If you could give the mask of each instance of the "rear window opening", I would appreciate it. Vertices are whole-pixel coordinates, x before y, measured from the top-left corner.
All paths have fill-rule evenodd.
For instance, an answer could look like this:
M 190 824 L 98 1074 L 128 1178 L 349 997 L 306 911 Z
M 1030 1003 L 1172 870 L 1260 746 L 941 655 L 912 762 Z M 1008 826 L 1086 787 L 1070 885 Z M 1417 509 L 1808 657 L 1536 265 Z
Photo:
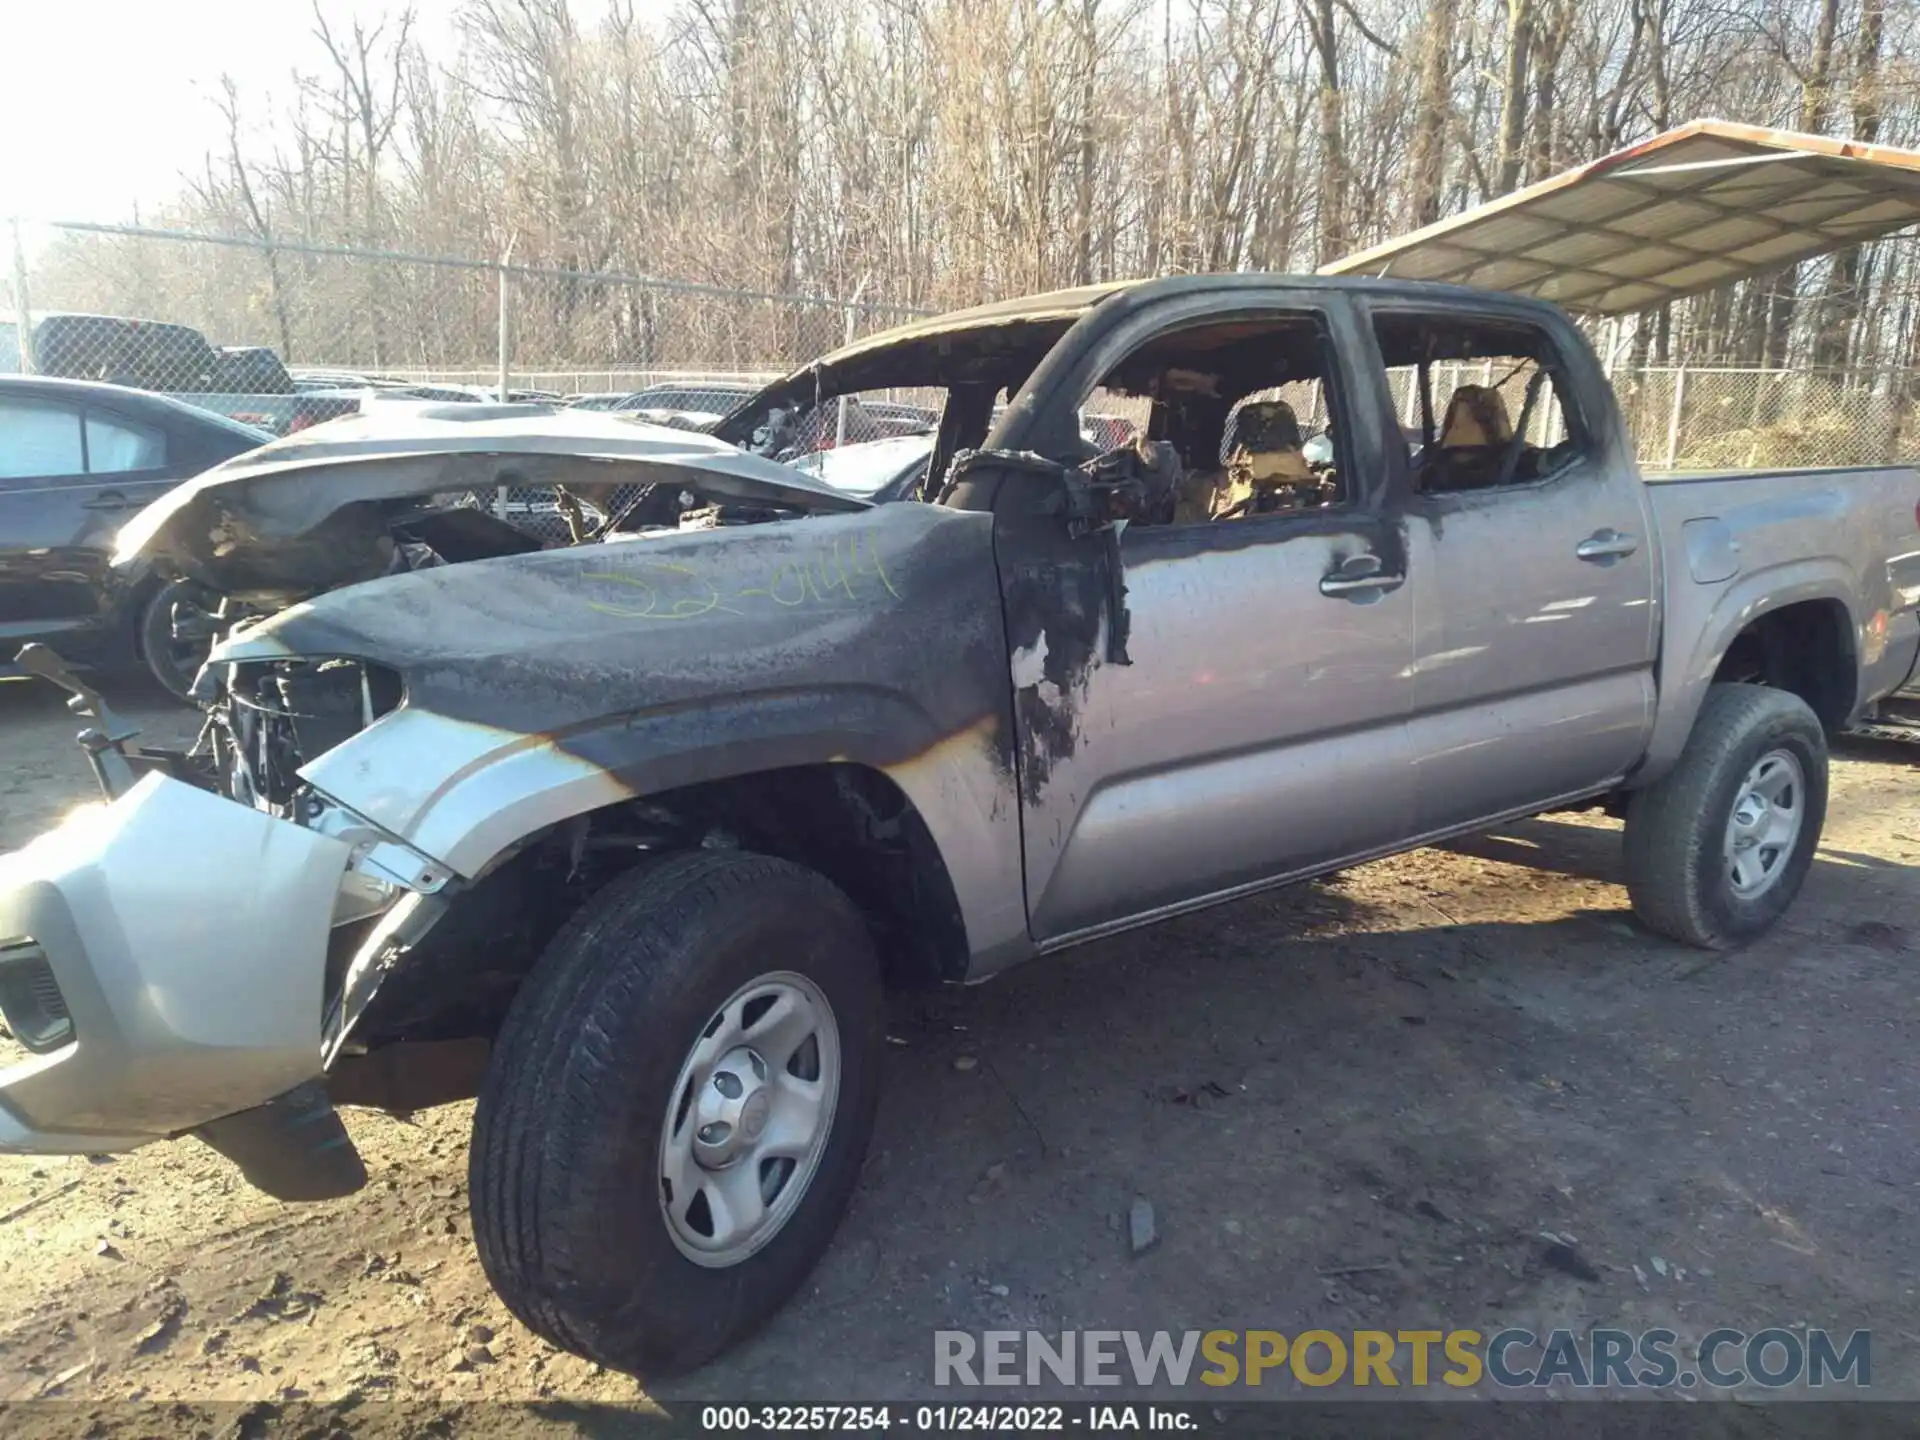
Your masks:
M 1554 340 L 1536 325 L 1390 312 L 1376 317 L 1375 330 L 1407 451 L 1413 489 L 1422 495 L 1484 490 L 1536 483 L 1562 471 L 1587 450 L 1586 432 Z

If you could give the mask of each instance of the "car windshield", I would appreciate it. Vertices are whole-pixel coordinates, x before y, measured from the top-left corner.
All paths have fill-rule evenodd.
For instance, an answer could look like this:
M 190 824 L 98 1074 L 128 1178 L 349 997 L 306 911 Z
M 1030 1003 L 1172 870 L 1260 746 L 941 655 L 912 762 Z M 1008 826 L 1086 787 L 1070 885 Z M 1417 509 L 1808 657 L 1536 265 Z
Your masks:
M 816 403 L 773 407 L 760 422 L 750 448 L 774 458 L 796 461 L 824 452 L 895 439 L 913 439 L 925 442 L 918 448 L 930 455 L 948 393 L 940 387 L 895 388 L 856 391 Z M 849 475 L 857 473 L 857 465 L 842 472 Z
M 222 412 L 164 395 L 150 394 L 145 397 L 148 405 L 162 407 L 190 417 L 197 424 L 248 439 L 255 444 L 264 444 L 276 438 L 270 431 L 239 421 Z
M 237 420 L 220 412 L 188 406 L 198 418 L 209 423 L 214 428 L 251 440 L 257 444 L 264 444 L 276 438 L 272 432 Z

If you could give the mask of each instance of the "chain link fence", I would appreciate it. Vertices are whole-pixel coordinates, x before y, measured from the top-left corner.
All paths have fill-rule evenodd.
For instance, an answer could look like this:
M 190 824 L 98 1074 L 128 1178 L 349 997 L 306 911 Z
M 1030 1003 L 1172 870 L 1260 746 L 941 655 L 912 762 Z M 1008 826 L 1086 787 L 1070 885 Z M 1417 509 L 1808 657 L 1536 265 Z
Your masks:
M 400 404 L 535 400 L 628 412 L 689 429 L 710 424 L 763 384 L 812 356 L 921 312 L 885 302 L 750 291 L 681 280 L 278 240 L 268 241 L 129 226 L 16 223 L 7 298 L 0 306 L 0 373 L 30 370 L 156 390 L 282 436 L 357 410 Z M 549 490 L 533 487 L 490 497 L 495 510 L 544 539 L 565 539 L 568 527 Z M 848 441 L 886 433 L 857 414 Z
M 634 380 L 662 374 L 777 372 L 848 339 L 904 321 L 919 311 L 893 304 L 801 294 L 773 294 L 666 278 L 517 265 L 489 259 L 406 254 L 377 249 L 247 239 L 131 226 L 24 224 L 13 276 L 40 328 L 61 315 L 132 317 L 198 331 L 205 349 L 174 333 L 157 352 L 99 357 L 143 364 L 151 387 L 191 393 L 233 351 L 269 349 L 289 373 L 313 372 L 329 378 L 408 378 L 497 389 L 503 377 L 514 388 L 528 373 L 580 381 L 579 390 L 635 388 Z M 15 321 L 21 298 L 15 295 L 3 318 Z M 58 351 L 63 344 L 58 325 L 45 344 Z
M 534 399 L 636 413 L 661 422 L 699 429 L 733 408 L 762 383 L 851 339 L 899 324 L 923 312 L 877 300 L 758 292 L 674 279 L 526 266 L 489 260 L 119 226 L 15 225 L 10 294 L 0 308 L 0 372 L 28 369 L 156 389 L 282 435 L 373 405 Z M 1613 380 L 1642 465 L 1650 470 L 1879 463 L 1920 454 L 1920 375 L 1659 367 L 1616 371 Z M 926 395 L 882 391 L 862 396 L 815 439 L 818 449 L 907 433 L 930 424 Z M 492 496 L 494 506 L 545 539 L 569 533 L 549 491 Z M 1104 407 L 1088 409 L 1094 432 L 1127 435 L 1146 420 L 1139 401 Z M 1435 377 L 1436 392 L 1489 378 L 1471 363 Z
M 1656 470 L 1771 468 L 1876 464 L 1915 459 L 1920 453 L 1920 374 L 1890 371 L 1866 374 L 1795 370 L 1730 369 L 1677 367 L 1615 373 L 1615 389 L 1643 467 Z

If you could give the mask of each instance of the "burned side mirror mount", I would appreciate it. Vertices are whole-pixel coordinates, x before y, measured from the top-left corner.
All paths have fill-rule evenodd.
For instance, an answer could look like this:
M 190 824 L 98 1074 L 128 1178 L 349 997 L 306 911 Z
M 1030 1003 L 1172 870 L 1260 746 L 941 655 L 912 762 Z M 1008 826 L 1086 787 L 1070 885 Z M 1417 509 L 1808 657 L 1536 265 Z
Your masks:
M 1168 443 L 1141 438 L 1105 452 L 1070 472 L 1068 515 L 1070 527 L 1083 534 L 1131 523 L 1170 524 L 1184 471 L 1176 451 Z

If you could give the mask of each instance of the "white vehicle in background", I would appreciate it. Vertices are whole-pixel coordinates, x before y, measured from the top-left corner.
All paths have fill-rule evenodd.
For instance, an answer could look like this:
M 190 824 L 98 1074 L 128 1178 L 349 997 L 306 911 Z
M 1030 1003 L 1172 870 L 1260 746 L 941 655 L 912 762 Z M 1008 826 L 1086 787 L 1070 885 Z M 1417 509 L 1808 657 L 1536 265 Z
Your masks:
M 813 452 L 790 462 L 797 468 L 843 493 L 876 503 L 907 498 L 923 478 L 935 444 L 932 434 L 917 434 L 866 441 Z
M 757 392 L 760 387 L 752 382 L 717 380 L 697 380 L 655 385 L 627 394 L 612 406 L 594 406 L 676 428 L 704 431 L 720 421 Z

